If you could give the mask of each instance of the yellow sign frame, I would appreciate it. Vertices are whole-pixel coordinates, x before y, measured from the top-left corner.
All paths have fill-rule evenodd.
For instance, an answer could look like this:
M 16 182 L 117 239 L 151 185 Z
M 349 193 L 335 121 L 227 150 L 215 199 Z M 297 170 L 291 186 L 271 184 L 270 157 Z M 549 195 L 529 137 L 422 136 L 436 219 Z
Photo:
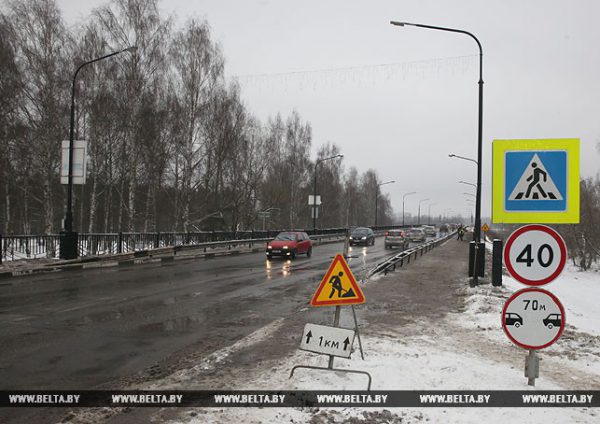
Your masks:
M 492 183 L 492 222 L 496 224 L 501 223 L 553 223 L 558 224 L 579 223 L 580 217 L 580 139 L 515 139 L 513 140 L 493 140 Z M 567 155 L 567 180 L 566 184 L 567 198 L 565 211 L 505 211 L 505 158 L 506 152 L 515 151 L 545 151 L 565 151 Z

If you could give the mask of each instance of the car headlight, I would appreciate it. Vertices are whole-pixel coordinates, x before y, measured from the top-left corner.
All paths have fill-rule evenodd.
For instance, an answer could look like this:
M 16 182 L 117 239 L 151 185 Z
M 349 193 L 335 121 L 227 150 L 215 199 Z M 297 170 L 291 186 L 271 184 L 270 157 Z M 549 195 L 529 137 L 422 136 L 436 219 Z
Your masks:
M 367 237 L 365 236 L 361 238 L 363 239 L 361 240 L 366 240 Z
M 268 245 L 267 248 L 268 249 L 272 249 L 272 246 Z
M 288 249 L 288 246 L 283 246 L 283 249 Z
M 348 238 L 351 240 L 354 238 L 351 236 Z

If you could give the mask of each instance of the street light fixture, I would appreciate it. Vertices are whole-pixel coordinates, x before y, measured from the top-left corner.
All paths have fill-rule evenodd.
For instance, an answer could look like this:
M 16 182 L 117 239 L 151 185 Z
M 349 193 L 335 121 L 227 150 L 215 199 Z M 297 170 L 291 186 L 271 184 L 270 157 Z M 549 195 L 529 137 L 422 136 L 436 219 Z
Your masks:
M 316 202 L 317 182 L 317 166 L 321 163 L 325 161 L 330 160 L 337 158 L 343 158 L 344 156 L 340 154 L 321 159 L 317 159 L 315 163 L 314 170 L 314 175 L 313 198 L 313 235 L 316 234 L 316 226 L 317 206 Z
M 475 221 L 474 236 L 476 243 L 474 248 L 479 249 L 481 241 L 481 195 L 482 169 L 481 165 L 482 161 L 482 139 L 483 125 L 482 121 L 483 115 L 483 52 L 481 44 L 475 35 L 467 31 L 458 29 L 396 21 L 391 21 L 390 24 L 398 26 L 413 26 L 427 29 L 458 33 L 469 36 L 476 42 L 479 49 L 479 67 L 478 96 L 478 139 L 477 160 L 472 160 L 477 166 L 476 210 L 475 215 Z M 478 268 L 476 265 L 471 286 L 478 286 Z M 477 251 L 475 251 L 475 259 L 479 256 Z
M 421 203 L 430 200 L 429 198 L 425 198 L 427 199 L 422 199 L 419 201 L 418 208 L 418 225 L 420 225 L 420 215 Z
M 431 206 L 437 205 L 437 203 L 432 203 L 428 205 L 428 225 L 430 225 L 431 221 Z
M 474 159 L 458 155 L 453 154 L 449 154 L 448 157 L 461 159 L 464 160 L 472 162 L 478 165 L 478 162 Z
M 472 186 L 473 187 L 476 189 L 477 189 L 477 185 L 473 183 L 466 182 L 461 180 L 460 182 L 459 180 L 459 183 Z
M 395 180 L 391 180 L 386 182 L 377 184 L 376 188 L 375 199 L 375 227 L 377 227 L 377 219 L 378 203 L 379 187 L 383 185 L 395 183 Z
M 405 198 L 410 195 L 418 193 L 416 192 L 410 192 L 403 195 L 403 204 L 402 221 L 402 226 L 406 225 L 405 224 Z
M 263 221 L 262 230 L 265 231 L 265 219 L 267 216 L 270 217 L 270 212 L 275 210 L 279 211 L 281 209 L 277 207 L 270 207 L 266 209 L 258 212 L 256 214 L 263 218 L 262 219 Z
M 124 52 L 133 52 L 137 50 L 136 45 L 125 49 L 108 54 L 83 63 L 76 70 L 73 76 L 72 85 L 70 119 L 69 146 L 68 184 L 66 214 L 64 220 L 64 231 L 61 231 L 60 256 L 63 259 L 73 259 L 78 257 L 78 234 L 73 231 L 73 214 L 72 210 L 73 188 L 73 168 L 74 144 L 75 99 L 76 81 L 77 76 L 81 69 L 87 65 L 115 56 Z

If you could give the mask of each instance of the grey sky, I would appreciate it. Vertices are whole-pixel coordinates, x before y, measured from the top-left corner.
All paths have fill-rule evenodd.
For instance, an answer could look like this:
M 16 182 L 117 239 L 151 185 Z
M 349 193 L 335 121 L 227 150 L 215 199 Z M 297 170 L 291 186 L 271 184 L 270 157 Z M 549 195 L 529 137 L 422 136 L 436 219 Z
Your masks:
M 470 162 L 447 158 L 450 153 L 476 158 L 478 50 L 473 40 L 463 35 L 406 27 L 393 27 L 388 22 L 393 19 L 469 30 L 479 38 L 484 48 L 484 85 L 483 217 L 491 213 L 491 143 L 493 139 L 530 138 L 581 138 L 581 176 L 594 176 L 599 172 L 600 156 L 595 145 L 600 142 L 600 49 L 597 44 L 600 39 L 600 2 L 592 0 L 562 1 L 557 0 L 447 1 L 439 0 L 383 1 L 314 0 L 294 1 L 172 0 L 161 4 L 165 14 L 176 14 L 178 26 L 191 16 L 207 19 L 227 58 L 226 74 L 240 76 L 244 99 L 252 112 L 263 120 L 279 111 L 285 116 L 295 109 L 313 125 L 314 149 L 330 140 L 341 147 L 346 166 L 356 165 L 361 172 L 374 167 L 383 181 L 394 179 L 396 183 L 381 188 L 390 195 L 396 213 L 402 210 L 402 193 L 415 190 L 419 194 L 407 198 L 407 211 L 416 213 L 418 199 L 427 198 L 436 203 L 431 212 L 439 215 L 446 207 L 467 216 L 469 186 L 456 183 L 460 180 L 476 182 L 476 166 Z M 101 0 L 57 0 L 69 26 L 84 20 L 92 9 L 105 2 Z M 290 72 L 354 67 L 359 69 L 286 74 Z M 255 76 L 282 72 L 278 76 Z M 375 68 L 368 65 L 395 64 Z

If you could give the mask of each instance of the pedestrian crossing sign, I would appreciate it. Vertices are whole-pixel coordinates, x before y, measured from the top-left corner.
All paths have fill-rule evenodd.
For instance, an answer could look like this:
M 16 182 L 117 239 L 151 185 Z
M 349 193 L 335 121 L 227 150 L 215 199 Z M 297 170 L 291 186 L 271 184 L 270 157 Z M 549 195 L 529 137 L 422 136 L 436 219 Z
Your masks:
M 360 304 L 365 302 L 365 298 L 352 273 L 346 261 L 342 255 L 337 254 L 334 259 L 310 302 L 311 306 L 332 306 L 343 305 Z
M 579 139 L 541 139 L 539 140 L 493 140 L 493 182 L 492 205 L 493 223 L 579 223 Z

